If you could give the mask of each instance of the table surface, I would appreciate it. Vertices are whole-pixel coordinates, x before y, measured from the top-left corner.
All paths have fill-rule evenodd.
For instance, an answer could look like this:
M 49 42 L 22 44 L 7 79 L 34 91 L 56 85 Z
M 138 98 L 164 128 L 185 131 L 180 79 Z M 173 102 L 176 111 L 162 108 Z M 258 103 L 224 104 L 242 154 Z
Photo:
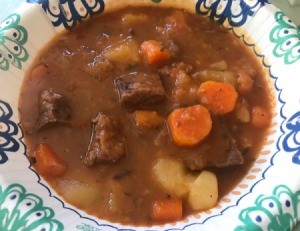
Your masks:
M 1 1 L 0 6 L 0 22 L 5 19 L 7 15 L 13 12 L 15 8 L 19 6 L 21 3 L 25 1 L 26 0 L 0 0 Z M 294 20 L 300 27 L 300 15 L 298 9 L 297 11 L 293 11 L 289 9 L 291 8 L 286 4 L 288 4 L 286 0 L 273 0 L 272 2 L 280 8 L 286 11 L 286 14 L 291 17 L 292 21 L 294 18 Z M 295 231 L 299 231 L 300 229 L 300 221 L 297 226 L 294 230 Z

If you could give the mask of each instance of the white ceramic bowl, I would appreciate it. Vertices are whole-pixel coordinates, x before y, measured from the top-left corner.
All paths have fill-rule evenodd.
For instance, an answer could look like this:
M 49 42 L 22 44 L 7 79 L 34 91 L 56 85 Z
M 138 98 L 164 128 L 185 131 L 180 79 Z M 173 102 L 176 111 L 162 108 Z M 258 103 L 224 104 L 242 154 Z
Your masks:
M 1 24 L 0 31 L 0 230 L 81 230 L 91 231 L 108 230 L 233 230 L 237 231 L 266 230 L 290 230 L 296 224 L 300 217 L 300 92 L 300 31 L 283 13 L 266 0 L 104 0 L 28 0 Z M 49 186 L 30 166 L 25 156 L 26 152 L 18 117 L 18 95 L 24 73 L 30 65 L 39 49 L 46 45 L 53 36 L 64 30 L 69 30 L 90 17 L 131 5 L 148 5 L 160 7 L 172 7 L 183 8 L 191 12 L 206 15 L 230 30 L 237 37 L 244 41 L 245 46 L 250 46 L 263 65 L 270 85 L 275 91 L 276 111 L 266 143 L 254 164 L 244 179 L 211 210 L 193 215 L 182 221 L 161 226 L 145 227 L 131 227 L 113 223 L 93 217 L 65 202 Z

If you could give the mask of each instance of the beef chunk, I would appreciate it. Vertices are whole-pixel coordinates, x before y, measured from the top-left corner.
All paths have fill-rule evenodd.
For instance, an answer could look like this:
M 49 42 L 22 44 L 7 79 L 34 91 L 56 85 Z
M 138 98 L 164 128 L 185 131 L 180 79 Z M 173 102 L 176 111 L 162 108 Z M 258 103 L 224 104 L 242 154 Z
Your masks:
M 164 85 L 167 90 L 171 91 L 175 88 L 185 83 L 181 80 L 186 76 L 188 76 L 187 78 L 190 79 L 189 74 L 190 76 L 190 74 L 192 70 L 192 66 L 189 65 L 182 62 L 178 62 L 180 63 L 175 63 L 170 66 L 165 66 L 161 68 L 158 70 L 161 77 Z M 190 85 L 190 81 L 185 81 L 189 83 Z
M 244 158 L 241 151 L 239 149 L 236 144 L 236 142 L 234 139 L 230 141 L 231 143 L 229 149 L 223 151 L 223 158 L 211 160 L 209 158 L 205 158 L 205 155 L 209 153 L 209 155 L 213 155 L 212 153 L 208 151 L 205 153 L 199 155 L 199 153 L 193 153 L 185 158 L 184 162 L 189 169 L 194 170 L 201 170 L 204 168 L 209 167 L 213 167 L 222 168 L 237 165 L 243 164 L 244 162 Z
M 163 87 L 159 76 L 155 74 L 135 73 L 137 72 L 121 76 L 115 79 L 115 84 L 118 89 L 120 101 L 121 105 L 126 107 L 147 106 L 155 104 L 161 102 L 165 97 L 165 92 Z
M 200 170 L 207 167 L 213 167 L 222 168 L 237 165 L 244 164 L 244 158 L 242 153 L 239 149 L 236 140 L 232 136 L 228 128 L 222 123 L 219 123 L 216 119 L 213 123 L 215 127 L 212 132 L 214 133 L 204 144 L 203 142 L 201 149 L 198 151 L 185 156 L 183 160 L 187 167 L 192 170 Z M 218 144 L 216 147 L 216 141 Z
M 174 103 L 184 106 L 192 105 L 197 103 L 199 98 L 197 91 L 199 84 L 195 84 L 193 80 L 190 75 L 193 67 L 182 62 L 178 62 L 180 63 L 175 63 L 170 66 L 166 66 L 159 69 L 159 73 L 168 96 Z
M 49 123 L 60 122 L 67 122 L 67 121 L 70 117 L 70 110 L 68 105 L 62 96 L 51 91 L 51 90 L 47 90 L 41 93 L 38 104 L 38 111 L 39 115 L 37 121 L 33 127 L 33 131 L 39 130 L 41 128 L 45 125 Z
M 242 153 L 238 147 L 236 140 L 228 133 L 227 134 L 230 143 L 230 147 L 227 151 L 226 149 L 227 154 L 224 161 L 222 162 L 216 163 L 216 167 L 228 167 L 234 165 L 239 165 L 244 163 L 244 158 Z
M 115 117 L 107 116 L 101 113 L 99 113 L 96 118 L 92 120 L 92 131 L 91 140 L 86 155 L 82 158 L 84 164 L 88 166 L 92 166 L 100 162 L 109 162 L 113 163 L 115 162 L 125 155 L 125 146 L 123 141 L 123 137 L 120 131 L 120 123 Z

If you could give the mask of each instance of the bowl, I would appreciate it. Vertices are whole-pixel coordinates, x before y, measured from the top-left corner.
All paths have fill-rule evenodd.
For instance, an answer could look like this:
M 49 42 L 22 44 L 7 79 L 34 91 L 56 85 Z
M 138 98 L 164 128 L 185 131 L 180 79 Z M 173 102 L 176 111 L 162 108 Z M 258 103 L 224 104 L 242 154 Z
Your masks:
M 300 218 L 300 113 L 299 109 L 300 97 L 299 85 L 300 61 L 300 31 L 280 10 L 266 0 L 128 0 L 124 1 L 112 0 L 27 0 L 1 23 L 0 28 L 0 212 L 0 226 L 2 230 L 86 230 L 90 231 L 109 230 L 224 230 L 291 230 Z M 227 29 L 248 46 L 264 68 L 269 84 L 274 91 L 275 112 L 265 144 L 258 157 L 244 179 L 212 209 L 192 215 L 181 221 L 148 227 L 134 227 L 109 222 L 92 216 L 64 201 L 30 165 L 26 157 L 26 147 L 23 141 L 23 133 L 19 123 L 18 108 L 18 95 L 24 74 L 29 67 L 38 51 L 42 48 L 58 33 L 71 29 L 92 17 L 128 6 L 146 6 L 182 8 L 192 13 L 204 15 Z

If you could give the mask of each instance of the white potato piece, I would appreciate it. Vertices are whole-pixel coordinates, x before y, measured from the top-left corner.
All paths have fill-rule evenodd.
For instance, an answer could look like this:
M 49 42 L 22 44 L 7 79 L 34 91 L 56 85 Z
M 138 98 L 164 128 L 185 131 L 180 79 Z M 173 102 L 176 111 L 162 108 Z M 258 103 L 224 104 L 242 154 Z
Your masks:
M 207 171 L 202 171 L 200 175 L 197 178 L 190 186 L 190 192 L 188 196 L 188 202 L 192 209 L 197 210 L 203 210 L 208 209 L 212 207 L 216 204 L 218 197 L 218 184 L 216 175 L 214 173 Z
M 211 65 L 210 66 L 211 69 L 219 71 L 223 71 L 227 70 L 228 67 L 226 62 L 225 60 L 221 60 L 221 61 L 215 63 Z
M 235 114 L 237 119 L 243 123 L 249 123 L 250 121 L 250 113 L 249 106 L 247 102 L 243 97 L 242 100 L 239 100 L 236 105 L 235 110 Z
M 155 178 L 166 191 L 168 193 L 172 195 L 174 195 L 181 198 L 186 197 L 189 192 L 190 184 L 196 179 L 193 175 L 187 174 L 184 165 L 180 162 L 175 160 L 162 158 L 158 160 L 153 169 Z
M 122 66 L 128 67 L 136 65 L 141 62 L 140 56 L 139 53 L 139 49 L 138 45 L 136 41 L 132 39 L 128 39 L 116 45 L 114 45 L 105 50 L 104 55 L 105 58 L 113 63 L 115 63 Z
M 202 82 L 211 81 L 215 81 L 219 82 L 228 83 L 234 86 L 236 86 L 236 79 L 234 74 L 230 71 L 225 71 L 209 70 L 205 70 L 203 71 L 194 73 L 192 76 L 194 79 Z
M 134 14 L 128 13 L 122 16 L 122 22 L 127 25 L 133 25 L 141 23 L 143 23 L 149 19 L 149 17 L 147 15 L 143 14 Z
M 85 183 L 79 181 L 75 181 L 71 180 L 73 181 L 61 181 L 58 185 L 59 190 L 62 194 L 63 196 L 69 203 L 81 206 L 87 207 L 92 205 L 95 201 L 99 200 L 99 197 L 103 196 L 103 192 L 98 187 L 94 185 Z

